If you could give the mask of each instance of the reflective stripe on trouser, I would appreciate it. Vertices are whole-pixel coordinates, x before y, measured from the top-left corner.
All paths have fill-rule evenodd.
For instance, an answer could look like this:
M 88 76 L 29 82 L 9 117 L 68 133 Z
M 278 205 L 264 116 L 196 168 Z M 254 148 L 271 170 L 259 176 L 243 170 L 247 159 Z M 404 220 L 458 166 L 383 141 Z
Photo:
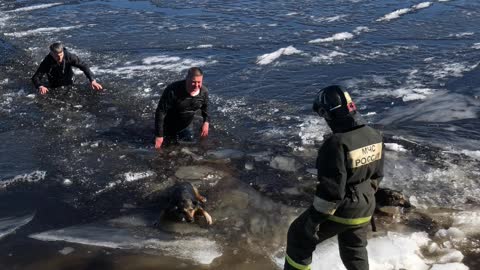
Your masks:
M 306 211 L 291 224 L 288 232 L 286 256 L 284 270 L 296 270 L 311 269 L 310 265 L 312 261 L 312 254 L 319 243 L 338 234 L 338 240 L 340 256 L 347 270 L 369 270 L 368 260 L 368 256 L 366 248 L 367 244 L 366 236 L 368 228 L 368 223 L 355 226 L 338 223 L 328 220 L 320 224 L 316 239 L 311 235 L 306 235 L 305 222 L 310 212 Z

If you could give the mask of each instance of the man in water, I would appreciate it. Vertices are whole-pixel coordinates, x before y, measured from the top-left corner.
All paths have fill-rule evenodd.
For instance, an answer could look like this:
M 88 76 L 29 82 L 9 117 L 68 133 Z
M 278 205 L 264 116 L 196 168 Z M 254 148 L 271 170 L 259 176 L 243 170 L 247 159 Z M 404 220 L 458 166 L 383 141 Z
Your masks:
M 313 110 L 326 120 L 333 133 L 330 137 L 326 138 L 318 153 L 316 164 L 318 171 L 318 184 L 312 205 L 291 224 L 288 232 L 286 256 L 284 270 L 304 270 L 311 269 L 312 254 L 318 244 L 338 234 L 338 240 L 340 256 L 347 270 L 369 270 L 366 235 L 368 226 L 375 208 L 375 193 L 379 183 L 383 177 L 384 156 L 382 135 L 363 121 L 348 93 L 338 86 L 334 85 L 321 90 L 314 101 Z
M 63 86 L 69 86 L 73 85 L 73 81 L 74 74 L 71 66 L 76 67 L 83 71 L 83 72 L 90 82 L 90 87 L 95 90 L 101 90 L 104 88 L 94 80 L 92 73 L 85 63 L 82 62 L 76 55 L 68 52 L 61 42 L 57 42 L 50 45 L 50 52 L 43 60 L 32 78 L 32 81 L 35 87 L 41 95 L 45 95 L 49 90 L 49 88 L 55 88 Z M 47 74 L 48 82 L 48 86 L 42 83 L 42 78 L 44 74 Z
M 175 82 L 167 86 L 162 95 L 156 110 L 155 121 L 155 148 L 160 149 L 164 142 L 175 142 L 179 140 L 189 141 L 193 140 L 193 136 L 190 127 L 196 112 L 200 109 L 202 114 L 203 120 L 200 137 L 204 137 L 208 136 L 209 126 L 208 101 L 208 89 L 203 84 L 203 71 L 197 67 L 193 67 L 188 70 L 186 79 Z

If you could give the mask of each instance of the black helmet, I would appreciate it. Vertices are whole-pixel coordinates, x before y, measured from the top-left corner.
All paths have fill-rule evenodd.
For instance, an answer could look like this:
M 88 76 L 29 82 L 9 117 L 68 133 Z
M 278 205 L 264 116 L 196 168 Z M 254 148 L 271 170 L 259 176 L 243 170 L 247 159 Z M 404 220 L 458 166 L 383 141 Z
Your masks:
M 348 92 L 344 91 L 342 87 L 337 85 L 333 85 L 322 89 L 318 93 L 313 104 L 313 111 L 319 114 L 319 115 L 327 120 L 332 120 L 346 117 L 353 114 L 357 109 Z

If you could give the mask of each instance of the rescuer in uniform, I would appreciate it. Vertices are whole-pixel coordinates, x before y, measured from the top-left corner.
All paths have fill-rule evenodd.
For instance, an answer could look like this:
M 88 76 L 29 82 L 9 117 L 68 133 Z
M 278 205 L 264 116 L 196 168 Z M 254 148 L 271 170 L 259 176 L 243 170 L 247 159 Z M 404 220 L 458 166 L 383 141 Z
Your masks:
M 325 140 L 318 152 L 316 164 L 318 171 L 318 184 L 312 205 L 291 224 L 288 232 L 285 265 L 284 270 L 305 270 L 310 269 L 312 254 L 318 244 L 327 239 L 337 235 L 341 259 L 347 270 L 369 270 L 366 235 L 368 226 L 375 208 L 375 193 L 379 184 L 383 177 L 384 152 L 382 135 L 363 121 L 348 93 L 340 86 L 334 85 L 322 89 L 316 97 L 313 106 L 313 110 L 326 120 L 333 134 Z

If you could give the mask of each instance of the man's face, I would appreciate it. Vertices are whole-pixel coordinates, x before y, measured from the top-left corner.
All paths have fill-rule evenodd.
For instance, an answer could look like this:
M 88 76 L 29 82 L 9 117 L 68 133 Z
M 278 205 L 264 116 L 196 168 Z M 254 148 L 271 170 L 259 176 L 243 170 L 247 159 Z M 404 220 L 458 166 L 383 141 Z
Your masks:
M 60 52 L 50 52 L 50 55 L 59 63 L 61 63 L 63 60 L 64 56 L 64 52 L 62 51 Z
M 198 94 L 199 91 L 202 86 L 203 78 L 203 76 L 194 76 L 190 78 L 187 78 L 186 83 L 187 92 L 192 95 L 193 94 Z

